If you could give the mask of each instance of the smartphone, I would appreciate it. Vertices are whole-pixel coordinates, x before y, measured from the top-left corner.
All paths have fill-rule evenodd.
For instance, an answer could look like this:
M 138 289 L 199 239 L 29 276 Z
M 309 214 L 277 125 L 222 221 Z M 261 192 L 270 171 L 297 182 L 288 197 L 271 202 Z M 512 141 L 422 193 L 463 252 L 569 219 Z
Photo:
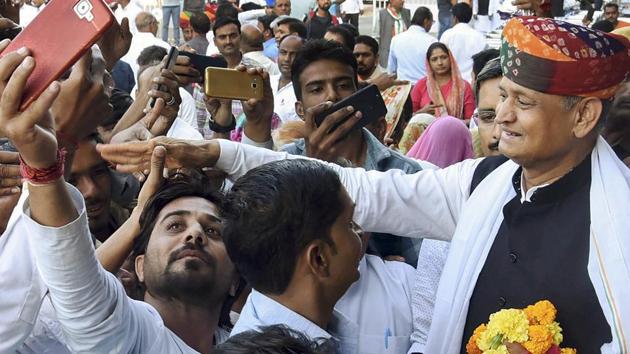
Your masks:
M 363 114 L 361 120 L 357 122 L 353 129 L 361 128 L 374 121 L 386 116 L 387 112 L 387 108 L 381 95 L 380 91 L 376 85 L 372 84 L 357 91 L 352 95 L 347 97 L 336 103 L 332 107 L 314 117 L 317 126 L 320 126 L 327 116 L 339 110 L 348 106 L 354 107 L 355 111 L 359 111 Z M 331 130 L 333 130 L 344 122 L 341 122 Z
M 244 100 L 253 99 L 261 99 L 263 96 L 263 79 L 259 74 L 251 75 L 245 72 L 229 69 L 210 67 L 206 67 L 205 72 L 204 92 L 207 96 L 219 98 Z
M 112 24 L 115 20 L 112 12 L 103 0 L 52 0 L 28 26 L 23 29 L 0 55 L 15 51 L 22 47 L 29 48 L 36 64 L 33 72 L 27 81 L 21 107 L 22 111 L 39 96 L 52 82 L 56 80 L 74 64 L 103 34 Z
M 173 46 L 169 49 L 169 50 L 167 54 L 167 59 L 164 68 L 168 70 L 173 70 L 174 67 L 176 63 L 179 52 L 177 48 Z M 154 88 L 156 89 L 163 92 L 168 92 L 168 88 L 164 85 L 160 85 Z M 156 99 L 152 97 L 149 102 L 149 105 L 152 109 L 155 105 L 156 101 Z
M 227 63 L 226 59 L 222 56 L 208 56 L 195 54 L 187 52 L 180 52 L 180 55 L 190 57 L 191 65 L 201 73 L 205 73 L 205 69 L 209 67 L 227 68 Z M 205 75 L 202 75 L 202 82 L 206 81 L 205 80 Z

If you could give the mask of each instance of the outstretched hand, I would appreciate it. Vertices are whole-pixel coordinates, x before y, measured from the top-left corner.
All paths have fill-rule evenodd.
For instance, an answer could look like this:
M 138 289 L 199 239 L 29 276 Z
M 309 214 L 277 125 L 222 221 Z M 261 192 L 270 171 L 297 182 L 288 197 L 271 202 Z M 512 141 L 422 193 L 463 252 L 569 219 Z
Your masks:
M 0 94 L 0 132 L 6 136 L 18 150 L 23 160 L 32 168 L 43 169 L 55 165 L 57 161 L 57 141 L 55 133 L 53 120 L 49 110 L 60 91 L 60 83 L 54 82 L 23 112 L 19 111 L 27 80 L 35 68 L 35 60 L 29 55 L 30 51 L 24 47 L 17 51 L 6 55 L 0 59 L 0 86 L 3 90 Z M 8 45 L 10 41 L 6 40 L 0 43 L 0 51 L 4 50 Z
M 128 52 L 131 45 L 132 37 L 133 37 L 129 27 L 129 22 L 128 18 L 124 18 L 120 24 L 115 20 L 111 26 L 98 41 L 98 45 L 107 64 L 107 68 L 110 72 L 118 60 L 124 56 Z

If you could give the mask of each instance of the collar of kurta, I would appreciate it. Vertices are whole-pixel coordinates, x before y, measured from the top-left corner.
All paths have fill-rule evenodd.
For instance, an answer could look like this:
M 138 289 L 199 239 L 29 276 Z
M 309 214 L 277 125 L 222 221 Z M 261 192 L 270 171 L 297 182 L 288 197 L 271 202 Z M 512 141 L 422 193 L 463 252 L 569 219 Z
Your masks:
M 611 97 L 627 76 L 630 69 L 630 42 L 624 37 L 595 30 L 554 19 L 529 17 L 518 17 L 510 20 L 503 30 L 501 50 L 501 63 L 504 76 L 516 83 L 527 88 L 544 93 L 567 96 L 595 97 L 605 99 Z

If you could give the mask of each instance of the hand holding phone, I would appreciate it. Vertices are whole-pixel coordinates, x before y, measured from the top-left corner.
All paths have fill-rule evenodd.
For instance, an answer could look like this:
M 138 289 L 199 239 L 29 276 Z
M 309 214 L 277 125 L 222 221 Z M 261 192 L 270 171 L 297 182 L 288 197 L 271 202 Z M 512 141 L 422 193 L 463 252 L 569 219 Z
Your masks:
M 315 118 L 315 122 L 317 126 L 320 126 L 327 116 L 346 107 L 350 106 L 362 113 L 362 118 L 354 128 L 357 129 L 364 127 L 366 125 L 383 117 L 387 114 L 387 108 L 380 93 L 380 91 L 376 85 L 372 84 L 357 91 L 353 94 L 336 103 L 331 107 L 325 111 L 318 114 Z
M 251 74 L 245 71 L 212 67 L 205 68 L 205 76 L 204 91 L 206 95 L 210 97 L 243 100 L 255 99 L 259 100 L 263 98 L 263 79 L 261 75 L 257 74 Z
M 171 70 L 174 68 L 179 52 L 176 47 L 172 46 L 170 49 L 166 57 L 166 61 L 164 65 L 164 69 Z M 163 84 L 158 85 L 154 85 L 154 89 L 162 92 L 168 92 L 169 87 Z M 155 106 L 156 98 L 152 97 L 149 102 L 150 109 Z M 170 100 L 164 103 L 168 105 L 172 105 L 174 103 L 170 103 Z M 176 97 L 170 97 L 174 100 Z

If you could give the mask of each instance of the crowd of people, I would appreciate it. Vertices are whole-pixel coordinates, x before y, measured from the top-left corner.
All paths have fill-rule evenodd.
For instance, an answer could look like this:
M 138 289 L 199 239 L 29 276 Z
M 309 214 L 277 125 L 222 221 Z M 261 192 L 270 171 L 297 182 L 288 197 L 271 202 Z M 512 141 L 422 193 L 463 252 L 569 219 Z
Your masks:
M 378 16 L 375 36 L 359 32 L 358 24 L 365 7 L 359 0 L 286 0 L 248 1 L 162 0 L 162 22 L 133 0 L 118 0 L 110 5 L 117 20 L 62 78 L 54 82 L 27 109 L 19 109 L 36 62 L 30 47 L 7 53 L 10 37 L 0 43 L 0 353 L 367 353 L 478 354 L 467 343 L 494 312 L 547 300 L 555 305 L 561 330 L 562 353 L 630 353 L 630 36 L 615 3 L 601 4 L 604 18 L 588 27 L 553 18 L 548 1 L 516 0 L 515 6 L 532 14 L 505 20 L 499 49 L 487 47 L 485 36 L 471 21 L 492 15 L 493 2 L 438 2 L 438 33 L 434 33 L 434 14 L 425 6 L 410 12 L 401 0 L 390 0 Z M 227 68 L 263 78 L 263 97 L 244 101 L 205 95 L 203 74 L 182 51 L 222 58 Z M 362 127 L 363 107 L 347 106 L 329 114 L 332 105 L 373 84 L 387 103 L 387 115 Z M 0 32 L 17 32 L 46 7 L 45 1 L 6 1 L 0 5 Z M 529 347 L 500 336 L 495 347 L 482 353 L 538 354 Z M 181 51 L 173 68 L 165 68 L 167 52 L 173 44 Z

